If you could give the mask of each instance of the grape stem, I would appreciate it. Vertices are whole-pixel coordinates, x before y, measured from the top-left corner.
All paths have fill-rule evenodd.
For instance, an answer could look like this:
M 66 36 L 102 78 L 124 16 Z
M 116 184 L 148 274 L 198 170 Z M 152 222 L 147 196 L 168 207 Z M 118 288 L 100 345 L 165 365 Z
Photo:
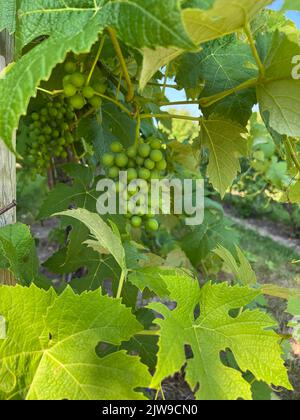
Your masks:
M 132 117 L 132 113 L 122 104 L 118 101 L 110 97 L 103 94 L 101 94 L 97 92 L 95 92 L 95 96 L 96 95 L 102 98 L 107 100 L 108 101 L 113 103 L 122 110 L 128 115 L 131 117 Z
M 123 269 L 121 275 L 120 280 L 116 297 L 117 299 L 121 298 L 122 293 L 124 285 L 126 280 L 127 274 L 127 270 L 125 269 Z
M 52 96 L 54 96 L 60 94 L 64 92 L 63 90 L 57 90 L 51 91 L 38 87 L 37 90 L 43 92 Z
M 87 87 L 90 83 L 91 79 L 93 75 L 98 61 L 99 61 L 104 45 L 106 37 L 106 35 L 104 34 L 100 42 L 100 44 L 94 61 L 92 66 L 88 77 L 86 83 L 86 85 Z
M 113 45 L 121 66 L 123 72 L 124 78 L 127 84 L 128 91 L 126 96 L 126 100 L 129 102 L 133 101 L 134 95 L 134 90 L 128 70 L 120 45 L 116 35 L 116 31 L 113 28 L 109 28 L 107 29 L 111 39 Z
M 138 109 L 136 117 L 137 124 L 136 127 L 136 133 L 135 142 L 135 146 L 138 146 L 140 138 L 141 119 L 140 110 Z
M 256 61 L 262 78 L 265 76 L 265 67 L 263 63 L 262 62 L 257 49 L 255 40 L 252 33 L 250 24 L 248 23 L 247 23 L 244 28 L 245 33 L 248 39 L 248 41 L 250 45 L 252 53 Z
M 160 119 L 180 119 L 190 121 L 198 121 L 198 122 L 202 120 L 202 117 L 195 117 L 182 115 L 172 114 L 164 113 L 166 114 L 144 114 L 140 115 L 140 118 L 143 119 L 149 119 L 153 118 Z

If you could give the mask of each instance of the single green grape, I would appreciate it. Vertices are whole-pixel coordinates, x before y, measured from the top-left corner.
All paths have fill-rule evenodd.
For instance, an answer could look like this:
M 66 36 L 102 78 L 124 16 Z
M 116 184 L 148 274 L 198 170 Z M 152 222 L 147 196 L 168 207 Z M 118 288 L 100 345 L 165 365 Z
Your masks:
M 76 109 L 81 110 L 85 105 L 85 100 L 80 94 L 76 94 L 76 95 L 70 98 L 70 104 Z
M 114 179 L 118 177 L 119 176 L 119 172 L 120 172 L 119 168 L 115 166 L 114 166 L 110 168 L 109 167 L 108 174 L 109 178 Z
M 95 96 L 93 96 L 93 97 L 89 99 L 89 102 L 92 107 L 96 109 L 100 109 L 102 105 L 102 101 L 101 97 Z
M 48 109 L 46 108 L 42 108 L 40 112 L 42 114 L 40 115 L 47 116 L 48 116 Z
M 167 166 L 167 163 L 164 159 L 162 160 L 158 162 L 157 162 L 155 166 L 157 170 L 162 171 L 166 170 Z
M 150 159 L 156 163 L 161 161 L 162 159 L 163 161 L 163 153 L 159 150 L 152 150 L 152 152 L 150 154 Z
M 95 95 L 95 90 L 90 86 L 85 86 L 82 91 L 83 95 L 85 98 L 90 99 Z
M 127 174 L 128 182 L 130 182 L 136 179 L 137 179 L 138 175 L 137 171 L 135 170 L 137 169 L 131 168 L 129 170 L 128 168 Z
M 75 73 L 77 68 L 77 67 L 75 63 L 70 61 L 71 62 L 66 62 L 64 68 L 65 72 L 71 74 Z
M 162 145 L 161 141 L 158 139 L 153 139 L 150 141 L 150 145 L 153 150 L 160 150 Z
M 131 219 L 131 223 L 132 227 L 136 228 L 140 228 L 142 224 L 142 218 L 138 216 L 133 216 Z
M 61 155 L 62 159 L 66 159 L 68 157 L 68 153 L 65 151 L 63 151 Z
M 39 114 L 35 112 L 34 114 L 33 112 L 31 116 L 33 121 L 38 121 L 40 118 Z
M 47 135 L 53 134 L 52 133 L 52 128 L 49 126 L 45 126 L 43 130 L 43 133 Z
M 155 163 L 150 159 L 146 159 L 144 163 L 145 168 L 146 168 L 151 171 L 152 170 L 155 168 Z
M 86 78 L 82 73 L 76 72 L 71 75 L 69 80 L 75 87 L 80 88 L 84 86 L 86 79 Z
M 140 178 L 144 180 L 146 180 L 150 179 L 151 175 L 151 173 L 147 168 L 143 168 L 141 169 L 140 169 L 138 173 L 139 177 Z
M 151 179 L 158 180 L 160 179 L 160 175 L 158 171 L 156 170 L 155 170 L 151 172 Z
M 110 150 L 114 153 L 121 153 L 123 151 L 123 147 L 121 143 L 119 142 L 113 142 L 110 146 Z
M 137 150 L 135 146 L 130 146 L 127 150 L 126 152 L 128 157 L 132 159 L 134 159 L 135 158 L 137 154 Z
M 147 230 L 154 232 L 159 230 L 159 224 L 157 220 L 153 218 L 149 218 L 151 219 L 147 220 L 146 226 Z
M 42 144 L 46 142 L 46 140 L 45 136 L 41 135 L 38 137 L 38 141 Z
M 116 157 L 115 161 L 117 166 L 120 168 L 125 168 L 127 166 L 128 162 L 128 158 L 125 153 L 119 153 Z
M 102 164 L 106 167 L 112 167 L 114 164 L 115 160 L 114 155 L 109 153 L 105 153 L 102 157 Z
M 147 144 L 141 144 L 138 148 L 139 157 L 140 155 L 142 158 L 146 158 L 150 155 L 151 149 L 149 145 Z
M 55 108 L 51 108 L 49 111 L 49 115 L 52 117 L 57 117 L 58 113 L 58 110 Z
M 71 97 L 75 95 L 76 95 L 78 88 L 72 84 L 70 83 L 67 84 L 65 84 L 64 89 L 63 88 L 64 92 L 64 93 L 66 97 Z

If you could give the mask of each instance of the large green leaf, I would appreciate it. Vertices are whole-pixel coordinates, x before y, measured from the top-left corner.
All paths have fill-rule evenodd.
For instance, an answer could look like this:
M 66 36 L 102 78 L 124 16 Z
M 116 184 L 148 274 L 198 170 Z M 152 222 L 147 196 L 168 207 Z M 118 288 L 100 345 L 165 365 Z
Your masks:
M 287 10 L 293 10 L 300 11 L 300 5 L 298 0 L 284 0 L 284 3 L 282 7 L 282 10 L 286 11 Z
M 248 44 L 241 41 L 236 36 L 230 36 L 223 39 L 205 44 L 202 51 L 196 54 L 189 53 L 182 56 L 179 62 L 179 66 L 176 77 L 177 82 L 186 89 L 194 89 L 203 83 L 204 87 L 199 98 L 208 97 L 236 87 L 241 84 L 258 76 L 258 70 L 255 68 L 256 64 Z M 253 106 L 256 102 L 256 98 L 255 89 L 249 89 L 234 94 L 212 106 L 208 108 L 203 108 L 204 115 L 207 116 L 214 112 L 222 115 L 246 125 L 251 115 Z
M 0 399 L 57 400 L 67 399 L 71 400 L 144 399 L 143 395 L 134 390 L 139 387 L 143 388 L 149 384 L 150 378 L 146 366 L 142 365 L 137 357 L 129 357 L 123 350 L 101 358 L 97 356 L 95 349 L 100 341 L 116 345 L 128 340 L 143 328 L 136 320 L 129 309 L 125 308 L 119 300 L 101 296 L 99 291 L 76 295 L 68 288 L 58 298 L 52 290 L 45 292 L 33 286 L 29 288 L 0 287 L 0 312 L 7 321 L 7 339 L 0 341 Z M 19 316 L 21 307 L 24 315 Z
M 257 88 L 257 94 L 261 113 L 268 116 L 270 127 L 278 133 L 293 136 L 300 136 L 300 80 L 293 79 L 292 74 L 293 67 L 292 58 L 299 55 L 299 33 L 294 30 L 287 34 L 278 32 L 275 32 L 269 51 L 264 60 L 264 65 L 266 68 L 266 79 L 259 84 Z
M 239 0 L 237 3 L 236 0 L 215 0 L 211 8 L 204 10 L 189 8 L 183 10 L 183 19 L 188 32 L 194 43 L 198 45 L 234 32 L 240 29 L 249 21 L 264 7 L 271 3 L 273 0 Z M 172 48 L 156 48 L 154 51 L 146 48 L 143 51 L 144 59 L 143 68 L 140 81 L 141 88 L 145 87 L 147 83 L 156 72 L 159 69 L 164 66 L 184 52 L 182 49 Z
M 39 0 L 35 2 L 24 0 L 21 3 L 19 16 L 20 24 L 18 33 L 22 46 L 41 35 L 71 36 L 78 27 L 84 26 L 95 14 L 104 27 L 110 26 L 115 27 L 120 38 L 125 42 L 135 48 L 161 46 L 175 46 L 181 48 L 190 49 L 194 48 L 194 44 L 187 34 L 183 23 L 178 0 L 170 0 L 163 2 L 156 0 L 114 0 L 109 1 L 105 0 L 72 0 L 67 3 L 63 0 Z
M 163 379 L 179 371 L 187 362 L 186 373 L 186 379 L 193 389 L 199 386 L 196 396 L 201 400 L 234 400 L 240 398 L 251 399 L 251 385 L 243 378 L 242 373 L 251 372 L 258 381 L 264 381 L 270 385 L 281 386 L 291 388 L 281 355 L 281 349 L 279 345 L 279 336 L 270 328 L 274 326 L 274 321 L 266 314 L 258 310 L 241 310 L 238 316 L 232 316 L 231 311 L 244 307 L 258 296 L 259 292 L 246 287 L 230 287 L 226 284 L 213 285 L 209 282 L 200 290 L 198 283 L 190 278 L 164 279 L 170 291 L 170 299 L 177 303 L 176 309 L 172 310 L 160 303 L 154 303 L 149 306 L 164 317 L 156 321 L 160 328 L 159 348 L 157 369 L 152 381 L 152 387 L 157 388 Z M 220 353 L 230 349 L 241 371 L 225 366 L 220 359 Z M 190 345 L 193 357 L 186 361 L 185 346 Z M 200 304 L 200 316 L 195 315 L 196 306 Z
M 16 0 L 4 0 L 0 2 L 0 32 L 5 29 L 6 29 L 10 32 L 8 33 L 12 33 L 15 31 L 16 21 Z
M 0 102 L 0 136 L 9 148 L 13 148 L 12 143 L 13 133 L 17 129 L 21 115 L 25 115 L 31 97 L 36 95 L 38 85 L 44 80 L 48 80 L 54 67 L 59 63 L 63 62 L 68 52 L 72 51 L 77 54 L 89 52 L 92 46 L 97 40 L 102 28 L 95 16 L 85 27 L 78 29 L 78 31 L 74 36 L 63 38 L 51 37 L 43 42 L 21 58 L 17 65 L 14 65 L 7 74 L 5 78 L 0 80 L 0 89 L 1 93 Z
M 25 225 L 18 223 L 18 224 L 6 226 L 0 229 L 0 268 L 10 270 L 14 275 L 18 282 L 25 285 L 31 284 L 37 277 L 39 263 L 36 250 L 35 242 L 32 236 L 29 228 Z
M 78 220 L 84 224 L 89 230 L 94 240 L 96 240 L 100 247 L 101 247 L 108 251 L 115 259 L 121 268 L 122 270 L 126 270 L 125 253 L 120 237 L 108 226 L 98 214 L 90 212 L 84 209 L 78 209 L 62 212 L 55 215 L 67 216 Z
M 209 152 L 209 163 L 207 171 L 210 181 L 214 187 L 221 195 L 223 197 L 228 189 L 231 185 L 240 170 L 240 157 L 246 156 L 248 152 L 248 147 L 246 139 L 243 136 L 247 131 L 240 125 L 225 118 L 214 115 L 211 115 L 208 120 L 202 120 L 201 141 L 203 146 L 208 148 Z

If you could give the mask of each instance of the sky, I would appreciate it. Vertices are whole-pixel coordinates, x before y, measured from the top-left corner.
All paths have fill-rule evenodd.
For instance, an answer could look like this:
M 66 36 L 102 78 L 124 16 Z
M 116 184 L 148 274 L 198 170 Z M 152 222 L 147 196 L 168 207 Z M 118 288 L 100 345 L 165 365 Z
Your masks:
M 186 100 L 185 92 L 183 91 L 177 91 L 174 89 L 167 89 L 166 91 L 166 95 L 169 99 L 169 100 L 173 102 L 178 101 L 182 101 Z M 286 13 L 287 17 L 295 22 L 300 29 L 300 12 L 295 12 L 291 11 Z M 193 116 L 199 116 L 200 114 L 198 107 L 194 105 L 188 106 L 182 106 L 182 105 L 177 108 L 180 109 L 186 108 Z M 280 9 L 282 5 L 284 0 L 275 0 L 273 4 L 270 7 L 270 9 L 276 10 Z M 176 107 L 172 106 L 173 109 L 176 109 Z

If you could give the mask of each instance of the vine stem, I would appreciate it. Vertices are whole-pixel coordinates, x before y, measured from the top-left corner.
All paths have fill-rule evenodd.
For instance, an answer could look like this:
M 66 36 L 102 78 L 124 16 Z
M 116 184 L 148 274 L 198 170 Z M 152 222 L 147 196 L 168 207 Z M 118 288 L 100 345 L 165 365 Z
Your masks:
M 109 34 L 116 53 L 120 62 L 121 66 L 124 76 L 125 82 L 126 80 L 128 90 L 126 98 L 128 102 L 132 101 L 134 97 L 134 90 L 128 70 L 120 45 L 116 35 L 116 31 L 112 28 L 107 28 Z
M 167 106 L 185 105 L 195 105 L 199 104 L 199 100 L 195 101 L 183 101 L 167 102 L 162 102 L 158 104 L 160 107 Z
M 299 173 L 300 171 L 300 162 L 299 162 L 297 154 L 289 138 L 287 136 L 285 141 L 287 148 L 296 167 L 298 171 Z
M 247 81 L 243 83 L 238 86 L 220 93 L 209 97 L 205 97 L 203 98 L 199 101 L 199 105 L 202 107 L 208 107 L 225 98 L 233 94 L 238 92 L 249 88 L 254 87 L 258 84 L 258 78 L 254 78 Z
M 103 94 L 101 94 L 97 92 L 95 92 L 95 96 L 96 95 L 113 103 L 122 110 L 128 115 L 131 117 L 132 117 L 132 113 L 122 104 L 117 100 Z
M 265 75 L 265 68 L 262 62 L 257 49 L 256 45 L 255 40 L 252 33 L 250 24 L 248 23 L 247 23 L 244 28 L 245 33 L 248 39 L 251 49 L 253 55 L 257 63 L 261 76 L 264 77 Z
M 136 127 L 135 146 L 138 146 L 140 138 L 141 119 L 140 110 L 138 109 L 136 117 L 137 124 Z
M 124 270 L 123 268 L 120 279 L 117 293 L 116 297 L 117 299 L 121 298 L 122 293 L 124 285 L 126 280 L 127 274 L 127 270 Z
M 140 115 L 141 120 L 142 119 L 149 119 L 153 118 L 162 119 L 180 119 L 190 121 L 198 121 L 198 122 L 202 120 L 202 117 L 195 117 L 182 115 L 170 114 L 144 114 Z
M 52 96 L 54 96 L 60 94 L 64 92 L 63 90 L 57 90 L 51 91 L 38 87 L 37 90 L 43 92 Z
M 97 63 L 98 62 L 102 52 L 104 46 L 105 38 L 106 40 L 106 35 L 104 34 L 100 42 L 100 44 L 94 61 L 92 66 L 88 77 L 86 83 L 87 87 L 89 85 L 92 77 L 94 73 Z

